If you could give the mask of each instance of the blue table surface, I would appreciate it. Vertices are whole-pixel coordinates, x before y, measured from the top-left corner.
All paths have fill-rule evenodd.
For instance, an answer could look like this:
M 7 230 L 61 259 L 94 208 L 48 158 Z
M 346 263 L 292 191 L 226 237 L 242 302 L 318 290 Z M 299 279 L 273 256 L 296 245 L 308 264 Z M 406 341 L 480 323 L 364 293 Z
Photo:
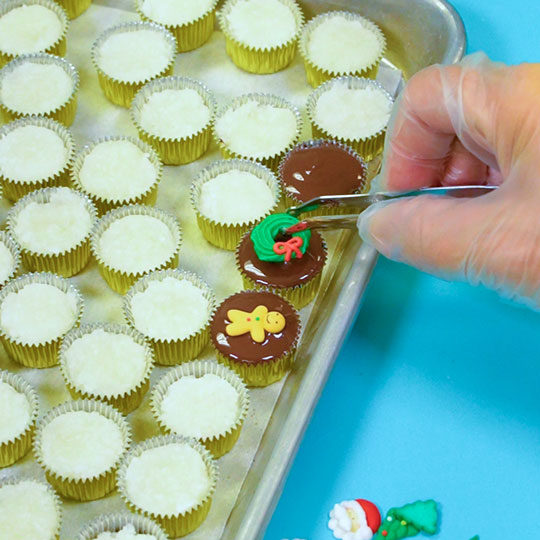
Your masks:
M 540 500 L 540 315 L 499 299 L 494 293 L 462 284 L 447 283 L 407 267 L 380 258 L 378 262 L 357 319 L 340 354 L 303 441 L 264 540 L 300 537 L 311 540 L 331 540 L 333 536 L 327 528 L 328 512 L 335 503 L 345 499 L 368 498 L 384 510 L 420 499 L 433 498 L 440 502 L 441 517 L 440 532 L 434 539 L 467 540 L 479 533 L 481 540 L 507 540 L 511 538 L 540 539 L 537 517 Z M 454 0 L 453 4 L 463 18 L 468 36 L 468 52 L 484 50 L 492 59 L 512 63 L 540 61 L 540 2 L 536 0 Z

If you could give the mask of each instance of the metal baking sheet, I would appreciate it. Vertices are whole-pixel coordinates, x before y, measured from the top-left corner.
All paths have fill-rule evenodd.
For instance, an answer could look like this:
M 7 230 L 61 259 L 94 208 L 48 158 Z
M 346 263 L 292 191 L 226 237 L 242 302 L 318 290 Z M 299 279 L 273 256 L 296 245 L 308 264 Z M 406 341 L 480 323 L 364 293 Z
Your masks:
M 262 537 L 305 429 L 343 341 L 356 313 L 376 258 L 374 251 L 362 245 L 356 234 L 333 233 L 328 236 L 330 255 L 320 292 L 315 302 L 301 313 L 305 330 L 301 339 L 295 370 L 283 381 L 263 389 L 253 389 L 251 409 L 240 438 L 232 452 L 219 460 L 220 478 L 210 514 L 202 527 L 187 537 L 191 540 L 255 540 Z M 381 82 L 393 93 L 402 78 L 407 78 L 420 68 L 435 62 L 453 63 L 463 55 L 465 44 L 465 34 L 460 19 L 443 0 L 366 0 L 318 1 L 299 1 L 308 17 L 331 8 L 359 11 L 380 24 L 388 38 L 388 53 L 380 73 Z M 68 59 L 76 65 L 82 79 L 77 117 L 72 129 L 78 146 L 105 135 L 136 135 L 126 110 L 112 105 L 103 96 L 90 60 L 90 45 L 103 29 L 116 23 L 137 19 L 130 0 L 97 0 L 83 16 L 73 21 L 68 36 Z M 241 72 L 226 56 L 223 35 L 216 31 L 210 41 L 198 50 L 178 56 L 174 73 L 202 80 L 214 91 L 221 105 L 236 96 L 250 91 L 269 92 L 286 97 L 301 109 L 305 123 L 302 139 L 311 137 L 304 106 L 311 89 L 306 83 L 302 62 L 298 54 L 291 67 L 277 74 L 258 76 Z M 156 205 L 176 213 L 183 229 L 184 241 L 180 256 L 180 267 L 194 271 L 205 278 L 214 289 L 219 300 L 241 289 L 241 280 L 235 268 L 232 254 L 209 246 L 202 237 L 189 203 L 189 184 L 200 169 L 221 156 L 214 144 L 202 160 L 182 167 L 166 167 Z M 83 322 L 100 321 L 122 322 L 121 297 L 110 291 L 99 275 L 96 265 L 92 263 L 74 281 L 81 289 L 87 302 Z M 20 373 L 39 391 L 42 413 L 69 398 L 58 368 L 31 370 L 18 366 L 0 351 L 0 368 Z M 85 523 L 102 513 L 123 510 L 124 506 L 116 493 L 101 500 L 87 503 L 64 501 L 64 521 L 60 540 L 73 539 Z M 129 415 L 135 443 L 159 433 L 151 414 L 148 395 L 139 409 Z M 0 471 L 0 479 L 17 475 L 42 476 L 31 454 L 14 466 Z M 157 367 L 152 376 L 153 384 L 163 375 L 167 368 Z M 0 218 L 4 221 L 9 205 L 4 199 L 0 204 Z M 209 346 L 201 357 L 212 358 Z

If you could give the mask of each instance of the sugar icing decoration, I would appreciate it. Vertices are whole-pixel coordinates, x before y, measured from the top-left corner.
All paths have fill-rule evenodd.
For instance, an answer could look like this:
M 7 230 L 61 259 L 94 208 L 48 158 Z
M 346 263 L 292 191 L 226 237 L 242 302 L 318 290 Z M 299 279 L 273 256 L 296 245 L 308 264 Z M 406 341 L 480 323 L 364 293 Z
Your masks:
M 276 311 L 269 311 L 266 306 L 260 305 L 250 312 L 234 309 L 227 311 L 227 317 L 231 322 L 226 327 L 226 334 L 232 337 L 250 333 L 253 340 L 258 343 L 262 343 L 265 339 L 267 333 L 275 334 L 280 332 L 286 327 L 286 321 L 284 315 Z
M 433 500 L 427 500 L 425 501 L 417 501 L 398 508 L 393 508 L 389 510 L 376 535 L 373 540 L 397 540 L 412 537 L 422 533 L 429 535 L 437 533 L 438 523 L 437 503 Z
M 331 511 L 328 526 L 333 532 L 334 537 L 343 540 L 371 540 L 381 524 L 381 516 L 379 511 L 373 503 L 364 499 L 357 499 L 344 501 L 335 505 Z

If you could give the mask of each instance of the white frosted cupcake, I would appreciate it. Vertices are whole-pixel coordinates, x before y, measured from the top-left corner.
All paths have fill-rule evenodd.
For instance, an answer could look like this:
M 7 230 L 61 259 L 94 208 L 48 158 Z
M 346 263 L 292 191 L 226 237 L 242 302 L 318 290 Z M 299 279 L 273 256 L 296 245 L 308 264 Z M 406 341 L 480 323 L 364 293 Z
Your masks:
M 302 120 L 298 109 L 287 101 L 276 96 L 265 94 L 249 94 L 239 97 L 232 101 L 228 106 L 221 110 L 216 119 L 214 129 L 214 135 L 225 158 L 241 158 L 259 161 L 270 168 L 276 170 L 280 160 L 298 141 L 302 128 Z
M 66 50 L 66 36 L 69 24 L 67 14 L 57 3 L 50 0 L 7 0 L 0 5 L 0 67 L 17 56 L 23 54 L 44 52 L 64 57 Z
M 199 0 L 195 2 L 191 0 L 136 0 L 136 7 L 143 20 L 148 20 L 163 25 L 176 36 L 179 52 L 186 52 L 199 47 L 208 40 L 214 29 L 215 11 L 218 0 Z
M 133 448 L 123 461 L 118 473 L 118 490 L 131 511 L 141 513 L 159 523 L 171 537 L 184 536 L 198 527 L 205 519 L 209 511 L 218 476 L 217 467 L 214 460 L 206 448 L 194 440 L 175 435 L 150 438 Z
M 84 527 L 75 540 L 169 540 L 161 527 L 149 519 L 139 515 L 123 513 L 100 516 Z
M 192 162 L 207 151 L 211 138 L 211 130 L 216 108 L 216 100 L 207 87 L 198 81 L 184 77 L 167 77 L 158 79 L 147 84 L 138 92 L 132 103 L 130 111 L 132 120 L 139 134 L 140 138 L 152 146 L 166 164 L 176 165 Z
M 44 273 L 40 274 L 27 274 L 9 282 L 0 292 L 0 339 L 9 355 L 17 362 L 28 367 L 44 368 L 58 364 L 58 351 L 62 337 L 70 330 L 79 324 L 83 309 L 83 300 L 78 290 L 66 280 L 53 274 Z
M 60 349 L 60 368 L 69 391 L 73 398 L 88 398 L 108 402 L 125 415 L 139 406 L 149 387 L 149 380 L 153 365 L 153 353 L 144 336 L 135 330 L 124 326 L 103 323 L 84 325 L 66 334 Z
M 0 109 L 9 121 L 23 116 L 40 115 L 51 118 L 67 126 L 71 125 L 75 117 L 77 102 L 76 98 L 79 82 L 79 76 L 73 65 L 60 57 L 42 53 L 19 56 L 0 70 Z
M 101 218 L 94 230 L 91 242 L 92 252 L 97 261 L 102 276 L 112 289 L 123 295 L 139 277 L 155 270 L 176 267 L 181 240 L 181 231 L 177 220 L 172 214 L 153 207 L 134 205 L 114 209 Z
M 9 232 L 21 248 L 22 261 L 27 269 L 34 271 L 47 271 L 67 277 L 77 274 L 86 266 L 90 257 L 90 233 L 97 219 L 96 209 L 91 201 L 83 194 L 65 187 L 47 188 L 29 193 L 15 204 L 10 211 L 7 218 Z
M 308 82 L 314 87 L 329 79 L 341 75 L 355 75 L 374 79 L 377 74 L 378 66 L 386 47 L 386 40 L 379 27 L 369 20 L 355 13 L 339 11 L 333 11 L 316 16 L 304 27 L 300 40 L 300 51 L 303 56 Z
M 156 201 L 158 186 L 162 176 L 163 167 L 158 157 L 151 147 L 143 142 L 133 138 L 120 136 L 102 138 L 84 147 L 75 160 L 72 171 L 72 180 L 74 187 L 85 193 L 95 204 L 100 214 L 105 213 L 114 208 L 130 204 L 142 204 L 153 205 Z
M 0 485 L 0 507 L 2 511 L 0 519 L 0 538 L 12 540 L 58 540 L 62 520 L 60 499 L 47 483 L 31 479 L 20 478 L 6 481 Z
M 216 306 L 215 296 L 207 284 L 194 274 L 178 270 L 165 270 L 149 274 L 136 282 L 128 292 L 124 300 L 124 314 L 128 324 L 143 334 L 153 346 L 157 363 L 164 365 L 172 365 L 190 360 L 198 355 L 208 342 L 209 321 Z
M 53 409 L 39 420 L 34 439 L 34 452 L 38 462 L 44 470 L 48 481 L 62 496 L 82 501 L 93 500 L 103 497 L 115 488 L 116 470 L 121 459 L 129 448 L 131 437 L 128 423 L 124 417 L 110 405 L 96 401 L 83 400 L 67 402 Z
M 18 246 L 6 231 L 0 231 L 0 288 L 2 287 L 15 276 L 19 269 L 20 265 L 20 250 Z
M 372 80 L 355 77 L 340 77 L 326 82 L 316 89 L 308 98 L 308 113 L 312 126 L 314 138 L 321 138 L 338 140 L 356 150 L 364 159 L 369 160 L 382 150 L 384 142 L 384 136 L 393 106 L 393 99 L 381 85 Z
M 162 26 L 153 23 L 143 22 L 132 22 L 115 26 L 102 33 L 94 43 L 92 49 L 92 60 L 98 74 L 98 79 L 107 99 L 118 105 L 128 107 L 137 91 L 146 83 L 155 78 L 171 75 L 176 53 L 176 41 L 173 35 Z

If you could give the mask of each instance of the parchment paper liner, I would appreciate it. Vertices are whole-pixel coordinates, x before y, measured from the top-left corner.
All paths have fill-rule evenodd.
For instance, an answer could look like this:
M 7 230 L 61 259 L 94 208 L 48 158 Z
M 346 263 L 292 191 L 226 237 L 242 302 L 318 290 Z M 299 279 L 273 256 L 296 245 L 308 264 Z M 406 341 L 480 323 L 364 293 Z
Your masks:
M 137 91 L 148 82 L 157 78 L 172 75 L 176 54 L 176 41 L 172 33 L 162 26 L 154 23 L 137 21 L 120 24 L 107 29 L 98 37 L 92 46 L 91 51 L 91 56 L 92 62 L 97 72 L 99 83 L 107 99 L 113 103 L 125 107 L 129 107 Z M 169 62 L 165 68 L 152 76 L 139 81 L 128 82 L 117 79 L 107 74 L 100 68 L 98 58 L 99 54 L 99 50 L 106 40 L 112 35 L 127 32 L 137 31 L 142 29 L 151 30 L 160 33 L 164 36 L 171 47 L 171 57 Z
M 315 119 L 315 110 L 318 100 L 322 94 L 331 88 L 334 83 L 339 82 L 346 82 L 349 89 L 362 89 L 370 87 L 380 90 L 388 99 L 391 105 L 394 101 L 390 94 L 377 82 L 370 79 L 348 76 L 343 76 L 331 80 L 324 83 L 317 88 L 309 95 L 307 103 L 307 110 L 312 128 L 313 138 L 331 139 L 336 140 L 348 146 L 360 154 L 364 160 L 369 161 L 383 150 L 386 126 L 372 135 L 364 138 L 349 139 L 333 135 L 320 126 Z
M 133 525 L 138 534 L 145 534 L 154 536 L 158 540 L 169 540 L 162 528 L 148 518 L 140 515 L 125 513 L 118 513 L 116 514 L 100 515 L 84 527 L 76 538 L 76 540 L 95 540 L 100 533 L 109 532 L 118 532 L 127 525 Z
M 67 13 L 71 20 L 77 17 L 89 8 L 91 4 L 91 0 L 57 0 L 64 8 L 67 12 Z
M 193 50 L 203 45 L 210 37 L 214 29 L 216 7 L 219 0 L 214 0 L 210 8 L 200 16 L 192 21 L 179 25 L 171 25 L 158 22 L 151 19 L 144 14 L 141 6 L 142 0 L 135 0 L 135 7 L 142 20 L 154 22 L 163 26 L 175 36 L 177 43 L 179 53 Z
M 123 460 L 118 471 L 117 485 L 120 495 L 128 507 L 130 511 L 140 513 L 161 525 L 169 536 L 173 538 L 186 535 L 201 525 L 209 512 L 218 477 L 218 470 L 216 462 L 207 449 L 200 443 L 194 439 L 187 438 L 177 435 L 170 434 L 151 438 L 133 447 Z M 179 514 L 155 514 L 137 506 L 130 501 L 125 478 L 129 464 L 134 457 L 138 457 L 147 450 L 169 445 L 172 444 L 187 444 L 199 452 L 206 466 L 210 480 L 210 487 L 206 496 L 198 505 L 187 511 Z M 159 483 L 159 477 L 154 480 Z
M 209 340 L 209 324 L 216 307 L 216 300 L 212 289 L 199 277 L 193 273 L 177 269 L 170 269 L 153 272 L 144 276 L 133 285 L 124 297 L 123 306 L 124 317 L 129 326 L 141 332 L 137 329 L 131 307 L 132 298 L 138 293 L 144 292 L 152 281 L 163 281 L 167 276 L 179 280 L 187 280 L 201 290 L 209 305 L 208 318 L 204 326 L 197 331 L 182 339 L 163 339 L 144 336 L 153 347 L 156 364 L 169 366 L 179 364 L 193 359 L 203 350 Z
M 294 58 L 299 35 L 304 22 L 304 15 L 295 0 L 280 0 L 280 2 L 289 8 L 294 17 L 296 25 L 296 33 L 288 40 L 279 46 L 263 47 L 252 46 L 237 40 L 233 35 L 227 17 L 233 6 L 241 0 L 228 0 L 217 15 L 220 27 L 224 34 L 226 41 L 226 51 L 231 60 L 240 68 L 248 72 L 260 74 L 267 74 L 279 71 L 288 66 Z
M 362 165 L 364 174 L 358 188 L 346 193 L 360 193 L 366 188 L 367 166 L 361 156 L 354 150 L 350 147 L 336 140 L 322 139 L 311 140 L 300 143 L 287 153 L 281 161 L 278 170 L 278 176 L 282 189 L 286 206 L 288 207 L 300 205 L 306 202 L 293 193 L 288 191 L 284 179 L 283 170 L 290 156 L 296 152 L 311 148 L 327 147 L 330 146 L 339 148 L 345 151 Z M 303 213 L 301 217 L 309 217 L 325 215 L 343 215 L 358 212 L 350 207 L 334 206 L 326 205 L 312 211 Z M 319 196 L 326 195 L 322 191 Z
M 0 242 L 4 244 L 12 254 L 14 260 L 14 264 L 12 270 L 6 279 L 2 282 L 0 282 L 0 291 L 3 286 L 15 277 L 20 268 L 21 262 L 20 252 L 20 248 L 10 235 L 5 231 L 0 231 Z
M 90 400 L 81 400 L 79 401 L 68 401 L 52 409 L 39 420 L 34 438 L 33 447 L 36 460 L 45 472 L 47 480 L 60 495 L 66 498 L 82 501 L 88 501 L 98 499 L 103 497 L 115 489 L 117 468 L 129 448 L 131 441 L 130 427 L 126 419 L 113 407 L 103 402 Z M 120 430 L 124 443 L 122 452 L 113 465 L 98 475 L 82 479 L 74 479 L 55 472 L 45 462 L 42 454 L 41 441 L 43 429 L 54 419 L 66 413 L 80 411 L 97 412 L 117 425 Z
M 214 96 L 203 83 L 187 77 L 172 76 L 154 80 L 147 84 L 138 91 L 131 104 L 130 115 L 141 139 L 153 147 L 165 164 L 174 165 L 189 163 L 196 160 L 206 152 L 210 144 L 213 122 L 216 110 L 216 101 Z M 140 122 L 142 108 L 152 94 L 161 92 L 165 90 L 182 90 L 189 89 L 195 90 L 199 94 L 210 111 L 210 118 L 207 124 L 198 131 L 187 137 L 177 138 L 164 137 L 152 134 L 144 129 Z
M 51 64 L 61 66 L 71 79 L 73 83 L 72 91 L 69 98 L 61 105 L 47 112 L 40 112 L 26 113 L 13 110 L 0 101 L 0 110 L 3 114 L 5 121 L 11 121 L 23 117 L 34 116 L 38 115 L 53 119 L 68 127 L 73 123 L 75 117 L 77 106 L 77 93 L 79 86 L 79 76 L 77 71 L 73 65 L 61 57 L 51 55 L 44 53 L 34 53 L 19 56 L 10 62 L 0 70 L 0 87 L 5 74 L 11 71 L 24 63 L 29 62 L 41 64 Z
M 73 399 L 88 399 L 102 401 L 116 408 L 123 414 L 128 414 L 139 406 L 149 388 L 150 382 L 150 375 L 154 366 L 153 351 L 143 335 L 135 329 L 116 324 L 106 323 L 93 323 L 84 325 L 67 333 L 63 340 L 59 353 L 60 363 L 60 369 L 68 390 Z M 126 391 L 108 395 L 101 393 L 90 392 L 73 382 L 67 362 L 66 354 L 70 346 L 78 339 L 100 328 L 108 333 L 128 336 L 135 342 L 145 348 L 145 369 L 142 377 L 135 386 Z
M 62 139 L 67 150 L 67 158 L 64 167 L 54 175 L 34 181 L 16 181 L 6 177 L 0 172 L 0 181 L 3 185 L 3 192 L 5 197 L 11 201 L 15 201 L 23 197 L 32 191 L 46 187 L 69 186 L 69 177 L 75 151 L 75 145 L 73 137 L 70 131 L 63 125 L 49 118 L 41 116 L 26 116 L 5 125 L 0 128 L 0 140 L 9 133 L 21 127 L 30 126 L 35 126 L 47 128 L 53 131 Z
M 323 269 L 326 263 L 328 251 L 326 243 L 321 234 L 324 254 L 324 261 L 319 271 L 308 280 L 300 284 L 290 287 L 281 287 L 277 285 L 267 284 L 259 284 L 246 275 L 243 270 L 239 255 L 239 249 L 245 238 L 252 234 L 250 229 L 242 238 L 237 247 L 235 254 L 236 265 L 238 270 L 242 277 L 244 289 L 249 290 L 269 290 L 283 297 L 291 303 L 297 310 L 301 309 L 310 303 L 315 298 L 321 282 Z
M 130 205 L 111 210 L 98 221 L 91 236 L 91 250 L 93 255 L 97 262 L 100 273 L 112 290 L 121 294 L 125 294 L 132 285 L 142 276 L 153 271 L 163 269 L 176 267 L 178 263 L 178 255 L 180 248 L 182 237 L 181 231 L 177 218 L 170 213 L 166 211 L 152 207 L 140 205 Z M 160 220 L 167 225 L 175 238 L 176 243 L 174 251 L 168 259 L 157 268 L 150 268 L 142 272 L 127 272 L 110 267 L 101 257 L 99 247 L 99 241 L 102 235 L 113 221 L 132 215 L 141 215 L 153 217 Z
M 237 391 L 239 398 L 239 404 L 237 416 L 235 423 L 225 431 L 212 436 L 197 439 L 217 458 L 221 457 L 232 449 L 238 438 L 249 408 L 249 395 L 245 384 L 235 372 L 223 365 L 212 361 L 204 360 L 198 360 L 184 364 L 167 372 L 153 389 L 151 400 L 152 413 L 163 433 L 170 433 L 174 431 L 161 419 L 161 404 L 170 386 L 185 376 L 192 376 L 199 378 L 207 374 L 213 374 L 228 382 Z
M 19 242 L 23 264 L 29 271 L 50 272 L 65 277 L 70 277 L 78 273 L 86 266 L 90 259 L 90 236 L 97 219 L 97 212 L 95 206 L 86 195 L 74 190 L 69 190 L 83 201 L 86 209 L 90 216 L 90 226 L 86 235 L 71 248 L 53 254 L 37 252 L 22 246 Z M 8 212 L 7 221 L 8 229 L 12 237 L 18 241 L 15 230 L 19 215 L 31 203 L 43 204 L 49 202 L 52 195 L 59 189 L 69 189 L 67 188 L 44 188 L 30 193 L 18 201 Z
M 32 368 L 46 368 L 58 364 L 58 352 L 64 333 L 55 339 L 36 344 L 26 344 L 15 338 L 8 336 L 0 326 L 0 340 L 9 356 L 19 364 Z M 34 283 L 48 284 L 56 287 L 65 293 L 70 293 L 76 296 L 77 301 L 78 313 L 72 328 L 79 326 L 84 307 L 83 298 L 78 289 L 66 279 L 50 273 L 28 273 L 9 282 L 0 292 L 0 306 L 8 294 L 19 291 L 27 285 Z
M 136 138 L 124 136 L 106 136 L 98 139 L 84 146 L 82 150 L 78 153 L 74 160 L 71 172 L 71 182 L 74 188 L 86 194 L 94 203 L 100 216 L 115 208 L 122 206 L 134 204 L 141 204 L 152 206 L 156 203 L 159 184 L 161 182 L 163 171 L 163 165 L 154 150 L 146 143 Z M 84 187 L 80 180 L 80 173 L 85 160 L 94 149 L 101 144 L 113 141 L 126 141 L 132 143 L 144 153 L 148 154 L 148 158 L 156 171 L 156 178 L 149 188 L 136 197 L 118 199 L 106 198 L 91 192 Z
M 291 308 L 296 315 L 298 324 L 297 332 L 291 345 L 290 350 L 286 351 L 282 356 L 269 360 L 262 360 L 258 362 L 249 362 L 231 358 L 221 353 L 215 346 L 212 339 L 210 340 L 215 351 L 218 360 L 238 373 L 245 382 L 247 386 L 254 387 L 260 387 L 267 386 L 282 379 L 288 372 L 293 367 L 296 350 L 300 336 L 301 330 L 301 322 L 298 314 L 291 304 Z M 246 290 L 232 295 L 226 298 L 218 308 L 234 296 L 255 292 L 265 292 L 272 293 L 280 297 L 286 302 L 290 304 L 285 298 L 274 290 L 267 288 L 262 288 L 255 290 Z
M 372 79 L 376 78 L 380 61 L 384 55 L 386 48 L 386 40 L 384 35 L 378 26 L 370 20 L 355 13 L 344 11 L 330 11 L 321 14 L 310 20 L 303 28 L 299 40 L 299 49 L 304 61 L 307 79 L 309 83 L 313 88 L 317 87 L 322 83 L 332 78 L 343 75 L 353 75 Z M 380 45 L 380 54 L 374 62 L 355 72 L 342 72 L 334 70 L 330 71 L 316 65 L 313 60 L 309 58 L 308 51 L 308 45 L 312 33 L 320 24 L 340 14 L 348 20 L 361 22 L 364 27 L 372 31 L 375 35 Z
M 16 476 L 18 477 L 8 478 L 0 480 L 0 488 L 9 485 L 16 485 L 23 482 L 30 482 L 45 486 L 48 492 L 52 497 L 54 502 L 57 518 L 57 525 L 53 536 L 42 540 L 59 540 L 60 536 L 60 531 L 62 523 L 62 503 L 60 498 L 51 486 L 44 481 L 29 477 L 24 477 Z
M 282 98 L 271 94 L 252 93 L 237 97 L 226 106 L 219 111 L 214 122 L 214 128 L 213 132 L 214 138 L 218 145 L 224 158 L 240 158 L 260 162 L 272 170 L 276 171 L 281 159 L 298 141 L 302 132 L 303 122 L 300 112 L 293 104 Z M 230 109 L 235 110 L 250 101 L 255 101 L 262 105 L 269 105 L 278 108 L 284 108 L 288 109 L 294 113 L 296 120 L 296 131 L 295 135 L 288 145 L 279 153 L 258 158 L 239 154 L 230 149 L 226 143 L 220 139 L 216 126 L 220 118 Z
M 229 160 L 222 160 L 214 162 L 200 172 L 194 180 L 191 186 L 191 204 L 196 214 L 198 226 L 208 242 L 218 247 L 229 250 L 234 250 L 240 239 L 245 232 L 268 215 L 276 211 L 281 198 L 281 189 L 275 174 L 265 166 L 246 159 L 233 159 Z M 274 204 L 267 212 L 256 220 L 234 224 L 228 224 L 209 218 L 201 213 L 199 209 L 202 186 L 220 174 L 225 173 L 232 170 L 238 170 L 250 173 L 265 181 L 274 195 Z
M 17 8 L 24 5 L 40 5 L 52 11 L 58 18 L 61 24 L 61 33 L 57 40 L 44 50 L 35 52 L 42 52 L 58 56 L 65 56 L 66 50 L 66 37 L 69 26 L 69 21 L 67 13 L 58 3 L 51 0 L 10 0 L 0 3 L 0 18 L 13 9 Z M 0 67 L 1 67 L 19 55 L 0 50 Z
M 6 371 L 0 370 L 0 382 L 4 382 L 20 393 L 24 394 L 30 406 L 30 418 L 28 424 L 22 432 L 6 441 L 0 442 L 0 468 L 10 466 L 27 454 L 31 447 L 33 434 L 39 410 L 39 402 L 37 393 L 29 383 L 19 375 Z

